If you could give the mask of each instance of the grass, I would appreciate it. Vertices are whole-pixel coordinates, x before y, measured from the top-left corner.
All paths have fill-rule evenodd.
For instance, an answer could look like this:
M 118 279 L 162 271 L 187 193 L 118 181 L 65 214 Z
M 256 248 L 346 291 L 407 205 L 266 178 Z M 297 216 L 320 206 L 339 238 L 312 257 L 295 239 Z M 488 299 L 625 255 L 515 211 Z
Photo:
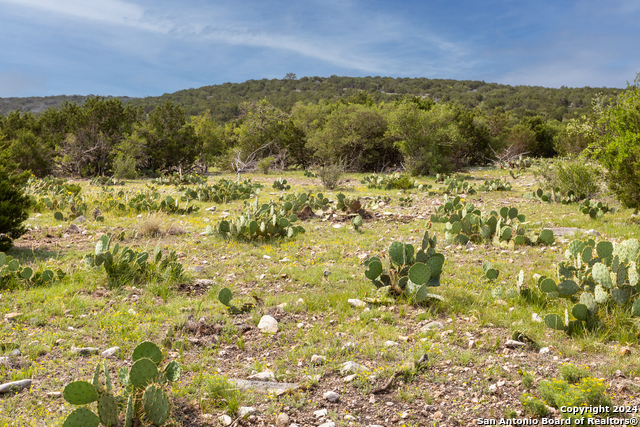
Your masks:
M 339 191 L 359 196 L 390 196 L 391 202 L 377 211 L 381 218 L 366 221 L 359 234 L 349 224 L 314 218 L 303 223 L 306 233 L 293 239 L 268 242 L 236 242 L 202 234 L 208 225 L 215 226 L 225 215 L 236 216 L 242 209 L 242 201 L 218 205 L 214 212 L 204 210 L 213 204 L 194 202 L 199 211 L 186 215 L 117 213 L 103 210 L 104 222 L 88 221 L 81 226 L 87 234 L 65 235 L 66 225 L 55 220 L 52 212 L 32 213 L 26 225 L 32 229 L 9 254 L 27 264 L 61 268 L 68 277 L 48 287 L 2 291 L 0 313 L 23 312 L 23 316 L 14 323 L 4 322 L 0 328 L 0 343 L 17 343 L 22 353 L 19 367 L 0 367 L 0 381 L 32 377 L 35 385 L 32 391 L 3 397 L 0 424 L 45 426 L 60 425 L 72 406 L 45 397 L 44 392 L 60 391 L 65 383 L 90 377 L 97 358 L 71 355 L 71 346 L 121 347 L 120 357 L 110 361 L 115 369 L 123 365 L 134 347 L 144 339 L 165 344 L 168 357 L 178 360 L 186 367 L 181 383 L 173 385 L 174 413 L 187 412 L 190 407 L 198 416 L 236 413 L 239 407 L 255 405 L 272 424 L 283 407 L 301 419 L 323 405 L 321 392 L 334 388 L 345 395 L 335 413 L 348 412 L 371 417 L 366 423 L 387 425 L 384 405 L 371 410 L 367 396 L 402 365 L 428 354 L 430 370 L 399 381 L 384 399 L 406 406 L 417 419 L 406 424 L 432 425 L 432 414 L 419 415 L 424 403 L 442 405 L 461 421 L 519 410 L 540 413 L 535 403 L 520 403 L 519 396 L 539 382 L 538 378 L 553 378 L 568 369 L 558 362 L 570 356 L 574 367 L 595 364 L 600 375 L 612 376 L 618 368 L 629 377 L 637 375 L 637 323 L 622 309 L 602 310 L 603 329 L 570 338 L 531 321 L 532 314 L 561 313 L 572 304 L 535 294 L 534 273 L 554 276 L 554 263 L 562 260 L 566 244 L 561 237 L 551 248 L 525 247 L 512 251 L 481 244 L 470 250 L 443 242 L 444 224 L 433 224 L 432 230 L 438 237 L 438 250 L 446 256 L 441 287 L 435 291 L 447 300 L 418 307 L 400 301 L 392 306 L 373 306 L 367 311 L 351 307 L 346 299 L 370 297 L 376 291 L 363 274 L 365 257 L 384 255 L 393 240 L 418 245 L 431 214 L 443 198 L 423 193 L 368 189 L 360 183 L 361 175 L 345 174 L 349 182 L 327 192 L 318 179 L 304 177 L 300 171 L 283 174 L 292 187 L 291 192 L 322 192 L 334 201 Z M 548 226 L 596 229 L 607 239 L 638 238 L 638 225 L 627 221 L 630 211 L 623 209 L 596 222 L 578 212 L 577 207 L 537 202 L 524 198 L 533 179 L 526 172 L 509 192 L 482 192 L 466 198 L 486 212 L 510 204 L 526 215 L 533 230 Z M 110 288 L 104 272 L 87 270 L 80 259 L 93 251 L 99 236 L 106 233 L 124 234 L 120 245 L 152 253 L 157 245 L 165 254 L 174 249 L 187 274 L 175 281 L 159 276 L 152 280 Z M 309 388 L 274 399 L 240 391 L 229 384 L 228 378 L 241 377 L 270 368 L 280 380 L 305 383 Z M 555 350 L 546 359 L 532 351 L 516 361 L 503 353 L 503 344 L 516 330 Z M 500 306 L 491 294 L 496 286 L 513 287 L 519 270 L 525 270 L 525 285 L 534 290 L 533 297 L 508 299 Z M 237 306 L 254 301 L 252 294 L 264 302 L 250 314 L 231 317 L 217 300 L 218 290 L 229 286 Z M 499 379 L 512 383 L 522 381 L 507 407 L 502 407 L 485 391 Z M 363 374 L 347 385 L 336 372 L 349 359 L 365 365 L 376 381 Z M 189 319 L 222 326 L 216 337 L 195 335 L 184 328 Z M 274 336 L 262 336 L 255 327 L 266 312 L 279 318 L 280 332 Z M 265 183 L 260 201 L 276 200 L 284 192 L 271 189 L 272 178 L 257 173 L 251 180 Z M 507 175 L 506 171 L 483 169 L 468 172 L 474 183 Z M 482 280 L 482 261 L 491 260 L 501 273 L 494 284 Z M 210 287 L 194 295 L 181 292 L 179 286 L 193 283 L 195 279 L 209 279 Z M 100 200 L 99 189 L 82 183 L 88 206 Z M 444 330 L 422 331 L 420 327 L 433 319 L 443 323 Z M 624 359 L 617 354 L 617 345 L 633 346 L 632 357 Z M 313 353 L 328 357 L 324 366 L 309 366 Z M 145 181 L 128 182 L 126 190 L 143 191 Z M 618 404 L 631 404 L 631 391 L 613 400 Z M 413 206 L 399 206 L 398 199 L 410 193 Z M 178 196 L 173 186 L 159 187 L 162 194 Z M 345 342 L 356 342 L 356 352 L 342 351 Z M 386 340 L 398 342 L 399 346 L 383 347 Z M 466 348 L 470 339 L 476 342 L 475 348 Z M 254 328 L 244 334 L 243 323 Z M 320 381 L 308 378 L 322 373 Z M 420 179 L 437 187 L 432 179 Z M 191 341 L 206 338 L 206 343 Z

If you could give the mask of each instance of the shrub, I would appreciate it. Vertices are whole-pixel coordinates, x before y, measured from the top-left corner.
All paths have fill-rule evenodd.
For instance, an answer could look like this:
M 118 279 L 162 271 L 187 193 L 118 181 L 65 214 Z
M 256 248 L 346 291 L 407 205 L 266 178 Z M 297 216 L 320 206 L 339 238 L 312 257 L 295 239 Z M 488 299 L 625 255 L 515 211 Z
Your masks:
M 113 164 L 114 172 L 114 176 L 119 179 L 134 179 L 136 176 L 136 159 L 133 157 L 128 157 L 122 154 L 118 154 L 114 160 Z
M 586 163 L 582 160 L 576 159 L 561 160 L 557 159 L 552 162 L 543 161 L 534 173 L 537 179 L 542 183 L 545 188 L 552 189 L 558 188 L 562 194 L 566 194 L 571 191 L 580 198 L 591 198 L 598 194 L 601 190 L 599 182 L 603 174 L 602 170 L 597 164 L 591 163 Z
M 263 159 L 258 163 L 258 167 L 264 174 L 268 174 L 270 169 L 272 168 L 275 158 L 272 156 Z
M 28 196 L 26 196 L 20 186 L 26 178 L 25 174 L 10 176 L 8 172 L 0 165 L 0 251 L 4 252 L 13 246 L 13 240 L 23 235 L 27 231 L 22 224 L 29 216 L 28 212 L 31 202 Z
M 319 169 L 318 174 L 325 188 L 330 190 L 335 188 L 338 184 L 344 172 L 344 167 L 342 163 L 333 163 L 323 167 Z

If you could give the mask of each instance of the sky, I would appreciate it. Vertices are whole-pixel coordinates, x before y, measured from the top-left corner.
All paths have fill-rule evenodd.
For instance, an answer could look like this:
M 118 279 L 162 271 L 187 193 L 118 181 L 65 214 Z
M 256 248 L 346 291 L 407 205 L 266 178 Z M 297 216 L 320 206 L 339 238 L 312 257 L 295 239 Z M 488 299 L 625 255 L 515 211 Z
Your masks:
M 415 1 L 347 0 L 267 1 L 245 0 L 223 1 L 191 0 L 0 0 L 0 97 L 71 95 L 155 96 L 180 90 L 230 82 L 282 78 L 288 73 L 304 76 L 374 76 L 438 78 L 550 87 L 626 87 L 640 71 L 640 0 L 525 1 L 521 0 L 425 0 Z

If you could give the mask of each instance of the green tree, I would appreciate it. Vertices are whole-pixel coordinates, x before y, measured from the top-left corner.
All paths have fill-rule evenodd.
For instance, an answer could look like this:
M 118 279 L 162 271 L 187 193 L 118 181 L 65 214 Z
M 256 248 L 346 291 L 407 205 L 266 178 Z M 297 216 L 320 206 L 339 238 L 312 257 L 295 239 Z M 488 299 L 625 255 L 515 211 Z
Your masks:
M 9 170 L 13 169 L 10 164 L 6 159 L 0 163 L 0 251 L 5 252 L 13 246 L 13 240 L 23 235 L 27 231 L 22 223 L 29 217 L 28 210 L 31 204 L 29 197 L 24 194 L 22 188 L 29 174 L 26 172 L 19 174 L 10 174 Z

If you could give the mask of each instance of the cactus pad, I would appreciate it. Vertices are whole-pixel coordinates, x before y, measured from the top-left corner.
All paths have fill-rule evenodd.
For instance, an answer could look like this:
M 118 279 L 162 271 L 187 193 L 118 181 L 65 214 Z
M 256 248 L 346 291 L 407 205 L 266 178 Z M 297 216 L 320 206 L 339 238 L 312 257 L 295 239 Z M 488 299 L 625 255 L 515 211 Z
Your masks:
M 382 263 L 378 260 L 372 260 L 368 265 L 368 270 L 365 271 L 365 276 L 370 280 L 376 280 L 381 274 L 383 270 L 383 268 Z
M 598 304 L 602 304 L 606 303 L 609 299 L 609 294 L 601 285 L 597 285 L 595 288 L 594 293 L 595 299 Z
M 221 303 L 226 306 L 228 306 L 232 298 L 232 293 L 228 288 L 224 288 L 219 291 L 218 298 Z
M 632 316 L 640 316 L 640 299 L 636 299 L 633 304 L 632 309 Z
M 100 423 L 100 419 L 92 411 L 85 407 L 81 407 L 76 409 L 68 415 L 63 424 L 63 427 L 98 427 Z
M 575 318 L 582 321 L 586 321 L 589 316 L 590 312 L 586 305 L 582 304 L 576 304 L 572 309 L 572 313 Z
M 161 426 L 168 419 L 170 412 L 170 407 L 168 399 L 163 390 L 155 385 L 149 385 L 145 391 L 142 398 L 142 402 L 146 416 L 155 426 Z
M 125 367 L 121 367 L 118 371 L 118 376 L 121 382 L 125 387 L 131 385 L 130 377 L 128 369 Z
M 500 235 L 500 239 L 506 241 L 510 240 L 512 235 L 512 228 L 510 227 L 503 227 L 501 230 Z
M 426 264 L 430 268 L 431 272 L 431 278 L 436 277 L 441 274 L 443 265 L 445 260 L 444 255 L 437 253 L 432 256 L 427 260 Z
M 125 416 L 125 427 L 133 427 L 133 395 L 129 395 L 127 402 Z
M 605 241 L 600 241 L 596 246 L 596 251 L 599 257 L 604 260 L 605 259 L 610 257 L 613 253 L 613 245 L 611 242 Z
M 98 401 L 98 412 L 101 423 L 108 427 L 113 427 L 118 426 L 118 406 L 117 402 L 115 398 L 112 394 L 108 393 L 103 393 L 100 397 Z
M 554 280 L 550 278 L 546 278 L 541 282 L 539 286 L 541 291 L 545 292 L 546 293 L 557 292 L 558 288 Z
M 172 361 L 167 364 L 164 369 L 164 373 L 166 377 L 169 381 L 174 382 L 178 381 L 181 375 L 181 368 L 178 362 L 176 361 Z
M 629 298 L 629 293 L 623 288 L 614 287 L 611 291 L 611 297 L 617 304 L 622 305 L 626 303 Z
M 132 365 L 131 370 L 129 374 L 131 383 L 134 387 L 139 388 L 144 388 L 148 384 L 155 378 L 158 373 L 156 365 L 151 359 L 143 358 L 138 360 Z
M 162 353 L 160 349 L 154 342 L 147 341 L 138 345 L 134 350 L 132 355 L 132 359 L 134 362 L 142 358 L 146 358 L 151 360 L 156 364 L 161 362 L 163 358 Z
M 577 293 L 580 289 L 580 288 L 574 281 L 570 280 L 565 280 L 558 284 L 558 291 L 561 297 L 568 297 L 573 295 Z
M 425 264 L 421 263 L 416 263 L 409 269 L 409 278 L 414 284 L 418 285 L 422 285 L 427 283 L 430 279 L 431 275 L 431 271 L 429 267 Z M 424 292 L 426 293 L 426 287 Z
M 593 265 L 592 274 L 594 279 L 597 283 L 605 288 L 609 289 L 613 287 L 612 281 L 611 279 L 610 272 L 606 265 L 602 263 L 597 263 Z
M 96 389 L 91 383 L 84 381 L 76 381 L 68 384 L 63 391 L 63 398 L 69 403 L 75 405 L 81 405 L 91 403 L 99 399 Z
M 539 237 L 538 238 L 539 242 L 543 244 L 548 246 L 553 244 L 555 241 L 554 234 L 553 236 L 553 231 L 548 229 L 543 229 L 540 233 Z
M 638 273 L 636 263 L 632 260 L 629 264 L 628 269 L 628 273 L 627 273 L 629 281 L 629 284 L 634 287 L 638 284 L 638 278 L 639 280 Z
M 564 322 L 563 321 L 561 317 L 556 314 L 547 314 L 544 319 L 546 326 L 553 329 L 558 330 L 565 330 Z
M 580 303 L 586 306 L 589 310 L 592 315 L 593 315 L 597 314 L 598 310 L 598 305 L 594 297 L 591 293 L 587 292 L 583 292 L 580 297 Z

